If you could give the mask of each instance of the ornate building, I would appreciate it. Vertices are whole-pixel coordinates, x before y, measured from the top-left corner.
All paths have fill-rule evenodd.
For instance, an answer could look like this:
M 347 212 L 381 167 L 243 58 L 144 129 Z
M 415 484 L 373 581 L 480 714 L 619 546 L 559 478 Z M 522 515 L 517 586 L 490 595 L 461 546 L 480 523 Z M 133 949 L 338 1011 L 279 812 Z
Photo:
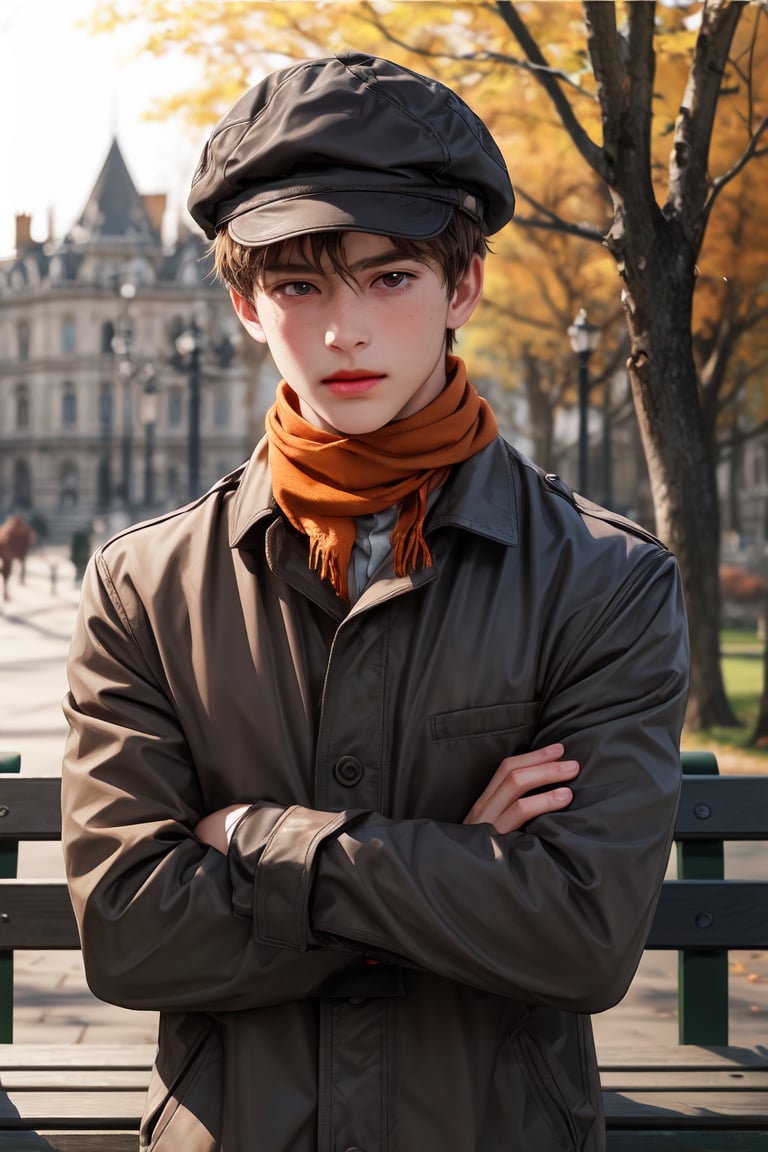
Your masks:
M 160 233 L 166 197 L 139 195 L 115 140 L 79 220 L 62 240 L 33 241 L 28 216 L 16 216 L 16 257 L 0 262 L 0 514 L 18 510 L 44 525 L 52 539 L 63 539 L 100 519 L 108 529 L 186 501 L 244 460 L 263 431 L 263 415 L 274 393 L 274 370 L 258 348 L 239 340 L 239 326 L 223 287 L 213 282 L 204 239 L 182 228 L 172 248 L 164 247 Z

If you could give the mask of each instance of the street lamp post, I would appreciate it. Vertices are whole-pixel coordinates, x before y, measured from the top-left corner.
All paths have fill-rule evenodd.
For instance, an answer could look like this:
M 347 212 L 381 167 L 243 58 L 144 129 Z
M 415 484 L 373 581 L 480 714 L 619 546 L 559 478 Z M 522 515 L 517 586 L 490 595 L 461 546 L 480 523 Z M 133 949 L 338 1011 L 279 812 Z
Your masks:
M 219 330 L 218 336 L 210 331 L 208 311 L 200 307 L 191 320 L 178 330 L 174 340 L 174 353 L 170 360 L 176 370 L 185 374 L 188 380 L 188 500 L 195 500 L 201 493 L 201 449 L 202 445 L 201 426 L 203 370 L 205 364 L 205 383 L 221 381 L 222 371 L 230 367 L 237 351 L 236 340 L 229 332 Z
M 117 379 L 120 385 L 122 413 L 121 426 L 121 483 L 123 504 L 126 509 L 130 508 L 132 489 L 132 398 L 131 391 L 133 375 L 133 366 L 131 360 L 131 349 L 133 337 L 133 328 L 129 312 L 130 303 L 135 297 L 136 289 L 134 284 L 127 282 L 120 285 L 119 292 L 123 304 L 116 332 L 112 340 L 112 351 L 118 357 L 117 366 Z
M 604 381 L 603 396 L 602 432 L 603 441 L 602 446 L 603 468 L 603 489 L 602 502 L 606 508 L 611 508 L 613 503 L 612 454 L 612 442 L 611 411 L 612 399 L 611 376 L 607 374 Z
M 141 421 L 144 427 L 145 436 L 144 455 L 144 504 L 147 509 L 151 509 L 155 502 L 154 440 L 158 408 L 157 383 L 152 364 L 146 364 L 142 373 L 144 380 L 140 414 Z
M 589 361 L 600 340 L 600 329 L 588 321 L 586 309 L 580 308 L 574 321 L 567 330 L 572 348 L 578 359 L 578 491 L 586 496 L 588 483 L 588 414 L 590 385 L 589 380 Z
M 195 500 L 200 494 L 200 431 L 202 330 L 194 318 L 188 327 L 182 331 L 175 341 L 176 350 L 181 358 L 188 376 L 188 500 Z

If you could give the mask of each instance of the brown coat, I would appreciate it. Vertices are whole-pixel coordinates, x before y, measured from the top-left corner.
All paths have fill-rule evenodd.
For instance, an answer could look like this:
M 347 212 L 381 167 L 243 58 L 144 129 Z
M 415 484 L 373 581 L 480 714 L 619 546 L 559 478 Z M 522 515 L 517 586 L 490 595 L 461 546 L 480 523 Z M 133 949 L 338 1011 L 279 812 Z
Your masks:
M 512 1152 L 603 1148 L 600 1097 L 589 1018 L 622 998 L 639 959 L 668 856 L 679 784 L 678 742 L 687 683 L 687 634 L 675 560 L 654 538 L 591 505 L 577 509 L 568 490 L 499 440 L 455 470 L 430 513 L 427 535 L 435 565 L 408 579 L 384 571 L 350 612 L 307 567 L 306 540 L 287 525 L 273 506 L 265 449 L 192 506 L 122 533 L 96 553 L 87 573 L 69 663 L 68 738 L 63 791 L 66 861 L 89 981 L 99 997 L 133 1008 L 161 1010 L 160 1045 L 142 1132 L 142 1148 L 170 1152 Z M 582 765 L 571 806 L 507 835 L 461 822 L 504 756 L 557 741 Z M 203 814 L 240 801 L 260 802 L 240 823 L 227 858 L 197 841 L 192 831 Z

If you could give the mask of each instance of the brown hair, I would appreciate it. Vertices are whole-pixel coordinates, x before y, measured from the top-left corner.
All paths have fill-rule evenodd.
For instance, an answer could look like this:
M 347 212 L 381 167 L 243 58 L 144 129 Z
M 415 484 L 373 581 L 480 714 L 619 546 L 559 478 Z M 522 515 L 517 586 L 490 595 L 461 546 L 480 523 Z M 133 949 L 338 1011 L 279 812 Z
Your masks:
M 218 232 L 211 248 L 216 276 L 246 299 L 252 300 L 256 289 L 262 286 L 266 271 L 280 260 L 290 246 L 297 243 L 304 259 L 318 271 L 325 256 L 335 271 L 346 280 L 352 278 L 344 253 L 346 231 L 308 233 L 296 238 L 253 247 L 245 246 L 232 239 L 226 228 Z M 454 211 L 447 226 L 438 236 L 427 239 L 412 239 L 396 236 L 389 236 L 401 257 L 423 263 L 439 273 L 448 298 L 452 297 L 458 283 L 469 267 L 474 253 L 484 257 L 489 248 L 486 238 L 479 225 L 461 211 Z M 448 352 L 452 349 L 455 337 L 454 331 L 448 330 Z

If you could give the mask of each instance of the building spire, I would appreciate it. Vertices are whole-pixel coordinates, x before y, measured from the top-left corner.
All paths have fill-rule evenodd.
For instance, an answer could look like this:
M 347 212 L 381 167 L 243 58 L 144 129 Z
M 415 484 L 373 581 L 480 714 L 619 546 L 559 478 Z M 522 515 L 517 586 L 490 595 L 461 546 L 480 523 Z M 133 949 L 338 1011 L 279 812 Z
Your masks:
M 159 239 L 159 229 L 148 210 L 144 199 L 138 192 L 126 164 L 116 138 L 113 138 L 103 166 L 76 226 L 76 235 L 91 243 L 100 239 L 125 239 L 135 243 L 157 244 Z

